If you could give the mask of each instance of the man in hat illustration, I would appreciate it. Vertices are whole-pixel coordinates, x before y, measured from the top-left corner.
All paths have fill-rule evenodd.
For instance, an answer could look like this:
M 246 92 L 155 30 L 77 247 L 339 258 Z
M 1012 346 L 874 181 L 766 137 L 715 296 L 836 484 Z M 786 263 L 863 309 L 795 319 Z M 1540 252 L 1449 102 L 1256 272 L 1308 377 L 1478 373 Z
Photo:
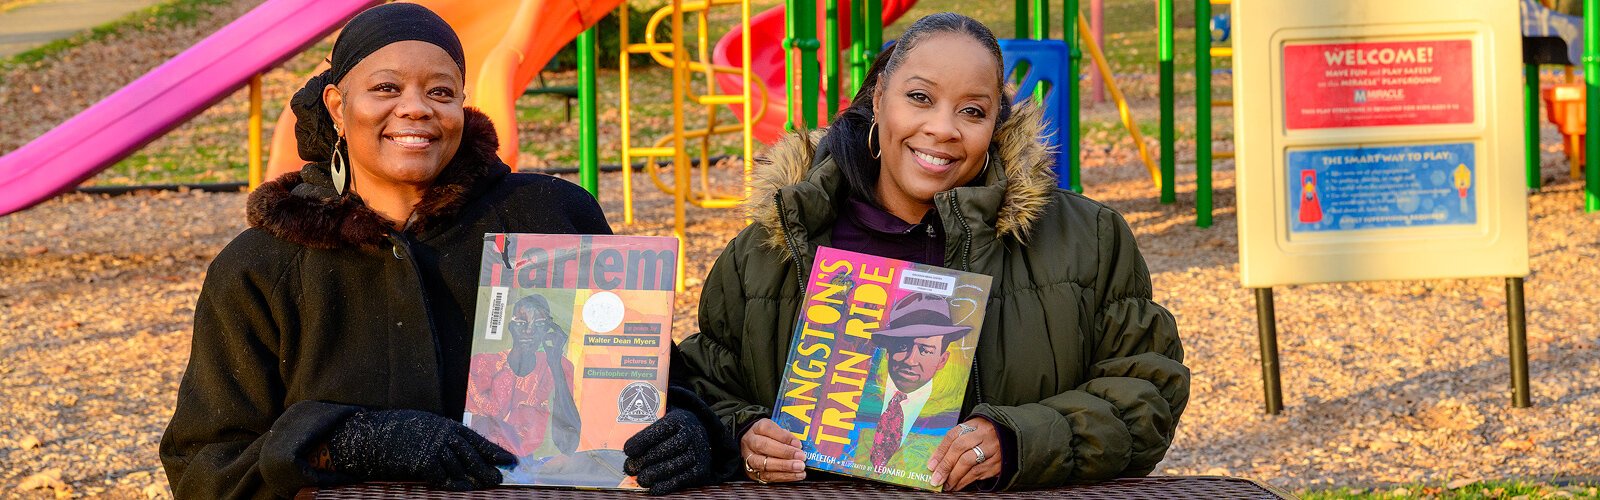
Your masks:
M 926 463 L 940 436 L 955 423 L 956 413 L 947 411 L 924 415 L 934 391 L 933 377 L 949 362 L 948 346 L 969 334 L 971 327 L 956 325 L 951 317 L 949 303 L 941 297 L 924 293 L 912 293 L 895 302 L 888 313 L 887 325 L 872 336 L 872 343 L 885 350 L 885 376 L 879 375 L 877 385 L 881 390 L 863 396 L 861 419 L 872 419 L 872 409 L 877 409 L 876 415 L 875 423 L 870 432 L 862 432 L 856 446 L 857 463 L 861 463 L 861 452 L 866 451 L 867 462 L 877 471 L 893 470 L 926 472 L 909 465 Z M 912 434 L 925 434 L 931 438 L 922 440 L 923 446 L 907 445 L 907 437 Z

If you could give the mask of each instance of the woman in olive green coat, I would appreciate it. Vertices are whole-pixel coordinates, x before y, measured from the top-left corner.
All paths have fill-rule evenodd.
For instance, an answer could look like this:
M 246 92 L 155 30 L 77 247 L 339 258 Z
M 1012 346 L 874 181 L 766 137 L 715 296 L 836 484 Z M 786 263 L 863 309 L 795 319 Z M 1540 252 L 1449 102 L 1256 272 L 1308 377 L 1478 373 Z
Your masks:
M 738 434 L 747 477 L 763 482 L 792 481 L 806 477 L 799 442 L 770 420 L 805 288 L 803 276 L 821 244 L 990 275 L 994 279 L 959 428 L 951 430 L 929 464 L 933 482 L 953 491 L 969 487 L 1014 489 L 1045 488 L 1073 482 L 1149 474 L 1168 450 L 1189 393 L 1189 378 L 1173 315 L 1152 300 L 1150 276 L 1127 223 L 1112 208 L 1056 187 L 1049 150 L 1042 146 L 1038 112 L 1029 104 L 1012 110 L 1000 76 L 1001 58 L 992 33 L 974 20 L 946 12 L 921 19 L 876 62 L 862 91 L 826 132 L 792 136 L 772 148 L 760 162 L 749 207 L 754 223 L 727 245 L 706 280 L 700 303 L 700 332 L 681 342 L 680 374 Z

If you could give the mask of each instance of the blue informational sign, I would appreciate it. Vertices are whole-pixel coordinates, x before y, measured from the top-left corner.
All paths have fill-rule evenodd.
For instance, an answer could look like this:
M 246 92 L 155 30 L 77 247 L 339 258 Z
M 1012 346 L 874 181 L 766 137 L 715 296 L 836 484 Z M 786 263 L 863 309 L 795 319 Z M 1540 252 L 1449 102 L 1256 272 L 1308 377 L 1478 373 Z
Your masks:
M 1292 151 L 1288 153 L 1288 216 L 1290 233 L 1342 231 L 1403 227 L 1477 224 L 1476 202 L 1477 174 L 1474 145 L 1470 143 L 1443 144 Z

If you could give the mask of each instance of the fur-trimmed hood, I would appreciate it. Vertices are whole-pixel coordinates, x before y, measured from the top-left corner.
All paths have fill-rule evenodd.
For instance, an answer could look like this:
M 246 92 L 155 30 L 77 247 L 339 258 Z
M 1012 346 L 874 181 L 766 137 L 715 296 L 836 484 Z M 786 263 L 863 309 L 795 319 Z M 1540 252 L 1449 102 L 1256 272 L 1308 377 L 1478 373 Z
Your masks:
M 392 231 L 390 221 L 368 207 L 354 192 L 341 197 L 334 191 L 327 161 L 306 164 L 300 172 L 292 172 L 259 186 L 249 197 L 247 211 L 248 225 L 282 239 L 311 248 L 372 247 L 382 242 Z M 450 218 L 467 202 L 509 173 L 509 169 L 496 155 L 498 140 L 492 123 L 488 117 L 474 108 L 466 108 L 461 145 L 455 155 L 417 205 L 406 231 L 413 234 L 419 234 Z
M 1057 186 L 1053 151 L 1042 142 L 1042 111 L 1029 100 L 1015 106 L 1011 118 L 996 133 L 993 140 L 999 144 L 999 162 L 987 172 L 982 189 L 1001 191 L 1001 196 L 995 214 L 984 219 L 991 220 L 996 236 L 1026 241 L 1034 224 L 1044 212 Z M 835 163 L 827 157 L 818 162 L 814 156 L 825 131 L 812 131 L 807 135 L 789 134 L 757 158 L 751 181 L 751 193 L 746 205 L 747 213 L 753 222 L 766 228 L 769 236 L 764 245 L 787 254 L 788 250 L 784 242 L 785 222 L 776 198 L 786 190 L 814 191 L 801 186 L 808 184 L 833 196 L 847 196 L 846 192 L 823 186 L 843 177 Z

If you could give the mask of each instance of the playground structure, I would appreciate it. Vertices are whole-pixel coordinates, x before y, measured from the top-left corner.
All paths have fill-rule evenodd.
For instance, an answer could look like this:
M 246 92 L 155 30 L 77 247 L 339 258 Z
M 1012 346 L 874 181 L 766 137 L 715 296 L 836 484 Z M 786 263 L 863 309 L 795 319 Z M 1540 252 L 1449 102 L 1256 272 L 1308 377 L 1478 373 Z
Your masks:
M 879 2 L 791 2 L 751 18 L 746 0 L 716 0 L 688 3 L 677 0 L 651 17 L 652 28 L 666 18 L 672 18 L 672 41 L 628 44 L 627 53 L 645 53 L 674 71 L 674 131 L 646 148 L 634 148 L 625 130 L 624 158 L 643 157 L 653 183 L 677 199 L 677 233 L 682 236 L 682 204 L 712 208 L 735 207 L 744 193 L 715 192 L 702 169 L 698 190 L 688 181 L 688 169 L 675 169 L 671 186 L 659 178 L 657 158 L 673 158 L 671 165 L 696 166 L 687 156 L 688 142 L 700 138 L 699 166 L 707 164 L 710 135 L 742 132 L 747 169 L 754 149 L 751 137 L 771 142 L 785 131 L 825 126 L 818 113 L 835 113 L 859 87 L 882 42 L 882 26 L 899 18 L 915 4 L 914 0 Z M 51 132 L 0 159 L 0 187 L 23 195 L 8 197 L 0 213 L 17 211 L 74 186 L 244 86 L 250 85 L 249 185 L 298 168 L 301 163 L 293 139 L 294 116 L 287 109 L 277 118 L 270 164 L 264 163 L 260 74 L 322 39 L 375 0 L 347 0 L 318 3 L 317 15 L 305 14 L 312 4 L 306 0 L 271 0 Z M 597 139 L 594 95 L 595 23 L 622 0 L 602 1 L 579 6 L 547 0 L 464 2 L 460 0 L 415 0 L 438 13 L 461 32 L 469 67 L 468 102 L 495 119 L 501 144 L 517 144 L 515 100 L 561 46 L 575 39 L 579 48 L 580 184 L 597 193 Z M 1054 112 L 1065 130 L 1050 139 L 1061 148 L 1063 186 L 1082 191 L 1078 168 L 1078 92 L 1063 84 L 1067 107 Z M 1018 0 L 1017 37 L 1048 39 L 1049 7 L 1046 0 Z M 1082 22 L 1075 0 L 1067 0 L 1062 13 L 1069 55 L 1061 81 L 1076 83 L 1081 52 L 1075 42 Z M 709 43 L 706 10 L 723 5 L 739 5 L 742 21 L 712 47 Z M 684 13 L 699 13 L 698 57 L 689 62 L 682 22 Z M 698 130 L 684 127 L 682 113 L 688 103 L 706 107 L 710 124 Z M 738 124 L 715 124 L 715 107 L 728 106 L 741 118 Z M 705 75 L 705 96 L 687 93 L 689 72 Z M 625 222 L 631 222 L 631 175 L 624 175 L 626 197 Z M 1090 51 L 1108 84 L 1111 72 L 1092 43 Z M 1125 126 L 1138 137 L 1125 101 L 1118 99 Z M 506 163 L 516 165 L 517 147 L 500 148 Z M 1136 137 L 1142 160 L 1151 166 L 1150 156 Z M 784 38 L 774 38 L 777 23 L 785 24 Z M 1160 184 L 1161 174 L 1151 165 L 1152 177 Z M 628 106 L 624 79 L 624 118 Z
M 748 187 L 754 149 L 751 124 L 761 116 L 752 114 L 754 107 L 750 84 L 741 83 L 738 93 L 718 95 L 715 80 L 720 75 L 735 75 L 739 82 L 752 82 L 749 41 L 743 44 L 741 65 L 734 67 L 708 63 L 710 11 L 715 6 L 736 6 L 739 10 L 739 23 L 735 30 L 749 31 L 751 23 L 749 0 L 708 0 L 686 4 L 681 0 L 674 0 L 654 13 L 647 24 L 643 43 L 630 43 L 627 28 L 620 30 L 619 80 L 620 91 L 621 161 L 623 167 L 624 225 L 633 223 L 632 161 L 635 156 L 645 158 L 645 172 L 658 189 L 673 195 L 674 217 L 673 233 L 679 244 L 679 255 L 683 255 L 686 239 L 686 205 L 690 203 L 706 208 L 732 208 L 745 198 L 745 192 L 734 195 L 714 192 L 709 180 L 711 137 L 718 134 L 739 133 L 743 152 L 743 185 Z M 631 94 L 630 90 L 631 54 L 643 53 L 672 72 L 672 131 L 647 147 L 633 147 Z M 697 14 L 697 58 L 691 62 L 686 42 L 684 16 L 688 13 Z M 689 130 L 684 112 L 690 104 L 703 106 L 707 122 L 704 128 Z M 717 122 L 717 106 L 737 104 L 740 123 L 719 126 Z M 656 158 L 672 158 L 673 182 L 670 186 L 660 179 Z M 655 39 L 656 28 L 664 18 L 670 18 L 670 42 L 661 42 Z M 705 79 L 703 94 L 695 95 L 690 87 L 690 71 L 701 73 Z M 698 161 L 690 162 L 689 140 L 700 138 Z M 691 183 L 691 168 L 700 167 L 700 186 L 698 192 Z M 624 5 L 618 11 L 620 26 L 628 26 L 628 8 Z M 684 259 L 678 259 L 676 273 L 682 276 L 686 266 Z M 678 279 L 676 287 L 682 292 L 684 281 Z M 764 104 L 769 98 L 763 93 L 760 100 Z
M 478 108 L 494 122 L 500 145 L 519 144 L 515 101 L 560 49 L 575 40 L 580 50 L 593 48 L 595 34 L 588 29 L 619 4 L 622 0 L 600 0 L 581 6 L 574 3 L 548 0 L 505 0 L 493 2 L 476 2 L 460 0 L 406 0 L 428 7 L 452 25 L 460 36 L 468 64 L 467 105 Z M 273 178 L 286 172 L 298 170 L 305 162 L 298 155 L 293 134 L 295 117 L 286 104 L 277 121 L 268 167 L 263 178 Z M 518 147 L 501 147 L 498 155 L 509 165 L 517 165 Z M 592 79 L 594 54 L 577 59 L 591 63 L 587 68 L 580 68 L 580 80 L 585 73 Z M 593 113 L 593 97 L 586 101 L 580 97 L 580 113 Z M 251 186 L 258 184 L 263 176 L 251 175 Z M 588 134 L 579 140 L 593 139 L 593 134 Z M 579 93 L 587 89 L 580 84 Z
M 219 31 L 43 135 L 0 158 L 0 207 L 0 215 L 25 209 L 83 181 L 214 104 L 242 86 L 252 85 L 252 96 L 259 96 L 259 74 L 309 47 L 372 2 L 368 0 L 269 0 Z M 259 107 L 253 107 L 252 148 L 259 151 Z
M 747 0 L 674 1 L 651 16 L 651 27 L 671 18 L 671 39 L 633 44 L 624 52 L 646 54 L 674 72 L 674 130 L 644 147 L 634 147 L 628 121 L 627 68 L 623 68 L 624 164 L 642 158 L 654 185 L 674 195 L 680 237 L 683 204 L 714 208 L 735 207 L 743 192 L 713 189 L 703 168 L 696 188 L 688 170 L 708 164 L 711 135 L 742 133 L 746 168 L 755 151 L 754 141 L 771 142 L 787 130 L 821 127 L 854 94 L 882 43 L 882 26 L 893 22 L 915 5 L 915 0 L 866 1 L 796 1 L 751 16 Z M 301 165 L 293 146 L 293 115 L 287 111 L 278 118 L 270 166 L 262 164 L 260 74 L 322 39 L 345 20 L 377 0 L 317 1 L 314 15 L 309 0 L 271 0 L 57 128 L 0 159 L 0 188 L 13 195 L 0 200 L 0 214 L 20 210 L 76 185 L 243 86 L 251 88 L 250 184 Z M 597 193 L 598 152 L 595 110 L 595 21 L 624 2 L 611 0 L 577 6 L 549 0 L 466 2 L 459 0 L 412 0 L 434 9 L 461 32 L 473 78 L 468 84 L 471 103 L 495 119 L 502 144 L 516 144 L 515 101 L 555 52 L 575 39 L 579 50 L 580 184 Z M 1161 113 L 1159 154 L 1148 153 L 1097 45 L 1082 35 L 1089 28 L 1078 12 L 1078 0 L 1062 1 L 1062 21 L 1067 54 L 1061 81 L 1078 83 L 1082 54 L 1087 51 L 1119 105 L 1119 113 L 1165 203 L 1175 202 L 1174 0 L 1157 1 Z M 1587 132 L 1586 110 L 1597 107 L 1592 87 L 1600 70 L 1585 71 L 1585 86 L 1545 90 L 1550 116 L 1567 137 L 1565 144 L 1575 175 L 1597 137 Z M 1535 0 L 1522 0 L 1525 36 L 1541 28 L 1564 41 L 1567 63 L 1600 60 L 1593 29 L 1577 30 L 1575 18 L 1553 14 Z M 1196 61 L 1196 138 L 1210 138 L 1214 108 L 1233 104 L 1211 98 L 1211 57 L 1230 57 L 1231 47 L 1213 47 L 1209 36 L 1195 34 Z M 1083 191 L 1079 171 L 1079 91 L 1066 84 L 1066 110 L 1053 112 L 1063 130 L 1051 139 L 1061 152 L 1063 187 Z M 1207 228 L 1212 222 L 1212 162 L 1230 157 L 1232 152 L 1213 150 L 1209 140 L 1196 140 L 1196 225 Z M 1016 38 L 1048 39 L 1051 19 L 1048 0 L 1016 0 Z M 1538 61 L 1526 65 L 1527 142 L 1537 146 Z M 708 10 L 722 6 L 738 6 L 740 23 L 711 45 Z M 1586 180 L 1585 210 L 1600 210 L 1600 180 L 1590 168 Z M 1212 25 L 1212 5 L 1228 5 L 1232 0 L 1196 0 L 1195 26 Z M 704 106 L 709 124 L 699 129 L 682 124 L 685 106 Z M 686 44 L 683 15 L 699 16 L 693 55 Z M 1537 147 L 1528 148 L 1528 187 L 1539 188 Z M 625 222 L 632 221 L 632 175 L 625 175 Z M 716 107 L 731 108 L 740 123 L 716 123 Z M 691 74 L 704 76 L 703 95 L 688 94 Z M 515 166 L 517 147 L 503 147 L 501 157 Z M 699 142 L 698 163 L 687 154 L 692 142 Z M 675 168 L 670 185 L 660 175 L 669 164 Z M 1587 44 L 1582 51 L 1575 49 L 1579 37 Z
M 262 124 L 260 75 L 318 42 L 361 10 L 376 4 L 376 0 L 269 0 L 41 137 L 0 158 L 0 209 L 0 215 L 22 210 L 74 186 L 169 131 L 246 85 L 250 85 L 250 176 L 252 185 L 262 180 Z M 514 100 L 554 53 L 574 37 L 593 46 L 591 26 L 622 0 L 603 0 L 582 5 L 546 0 L 483 2 L 428 0 L 421 2 L 442 15 L 462 36 L 474 80 L 468 82 L 470 105 L 477 106 L 498 123 L 501 142 L 515 144 Z M 278 122 L 274 159 L 283 163 L 283 172 L 299 166 L 293 143 L 292 113 Z M 590 116 L 586 123 L 593 125 L 592 84 L 584 109 Z M 503 156 L 515 161 L 516 147 L 500 149 Z

